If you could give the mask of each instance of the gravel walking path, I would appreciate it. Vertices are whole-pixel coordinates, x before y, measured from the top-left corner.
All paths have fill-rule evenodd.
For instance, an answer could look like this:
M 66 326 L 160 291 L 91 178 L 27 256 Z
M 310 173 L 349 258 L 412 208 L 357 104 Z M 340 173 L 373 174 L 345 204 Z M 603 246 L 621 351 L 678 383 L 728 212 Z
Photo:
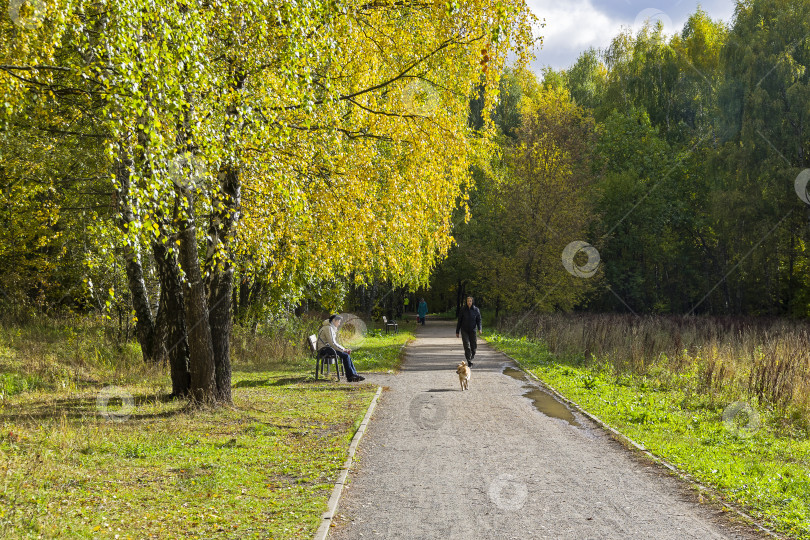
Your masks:
M 367 375 L 367 381 L 386 387 L 360 446 L 329 538 L 344 540 L 363 538 L 406 539 L 629 539 L 657 540 L 761 538 L 714 508 L 696 503 L 696 497 L 683 483 L 631 453 L 587 419 L 575 413 L 575 425 L 563 419 L 549 417 L 538 411 L 524 395 L 527 383 L 503 374 L 504 367 L 514 367 L 509 359 L 480 341 L 468 391 L 461 392 L 454 366 L 464 357 L 461 340 L 455 338 L 453 322 L 430 321 L 418 330 L 416 342 L 408 346 L 402 372 L 395 375 Z

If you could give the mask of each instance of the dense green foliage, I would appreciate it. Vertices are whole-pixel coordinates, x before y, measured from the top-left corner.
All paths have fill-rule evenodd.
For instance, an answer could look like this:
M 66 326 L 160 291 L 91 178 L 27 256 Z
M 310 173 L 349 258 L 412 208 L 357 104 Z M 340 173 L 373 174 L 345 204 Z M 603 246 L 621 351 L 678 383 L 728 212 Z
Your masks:
M 482 298 L 483 305 L 499 310 L 588 308 L 593 310 L 644 313 L 781 314 L 803 317 L 810 315 L 810 261 L 808 252 L 810 207 L 800 198 L 794 185 L 799 173 L 810 166 L 810 0 L 748 0 L 739 2 L 734 20 L 729 26 L 697 11 L 676 36 L 665 36 L 660 26 L 619 34 L 606 51 L 587 50 L 569 70 L 546 72 L 541 84 L 524 72 L 507 73 L 501 85 L 502 102 L 492 115 L 502 131 L 499 153 L 506 165 L 497 170 L 481 166 L 473 202 L 471 222 L 457 229 L 457 248 L 436 274 L 435 287 L 470 290 Z M 508 159 L 516 150 L 541 140 L 553 140 L 560 152 L 574 159 L 575 167 L 559 172 L 573 196 L 560 199 L 554 188 L 545 188 L 537 210 L 554 205 L 553 220 L 534 222 L 513 208 L 536 198 L 522 168 Z M 560 124 L 546 120 L 535 126 L 539 133 L 521 131 L 537 114 L 536 104 L 566 93 L 579 112 L 564 120 L 569 131 L 583 125 L 580 118 L 593 118 L 596 132 L 587 151 L 578 149 L 579 140 L 559 139 Z M 599 272 L 578 284 L 558 276 L 562 249 L 572 241 L 585 241 L 596 247 L 602 259 Z M 555 177 L 547 170 L 532 170 L 533 181 L 548 184 Z M 505 251 L 520 269 L 510 269 L 495 262 Z M 521 244 L 533 245 L 537 259 L 529 260 Z

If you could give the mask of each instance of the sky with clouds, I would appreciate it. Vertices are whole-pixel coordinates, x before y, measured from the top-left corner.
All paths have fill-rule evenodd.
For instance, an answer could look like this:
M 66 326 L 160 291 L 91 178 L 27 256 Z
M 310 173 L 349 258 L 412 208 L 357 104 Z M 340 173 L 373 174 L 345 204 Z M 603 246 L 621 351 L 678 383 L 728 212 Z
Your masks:
M 711 18 L 731 22 L 735 7 L 735 0 L 672 0 L 668 1 L 648 0 L 527 0 L 529 7 L 540 20 L 545 19 L 546 27 L 536 29 L 535 34 L 544 36 L 544 45 L 535 51 L 537 58 L 531 65 L 537 73 L 545 66 L 563 70 L 573 64 L 581 53 L 590 47 L 606 48 L 613 37 L 626 28 L 638 29 L 648 17 L 653 23 L 659 19 L 664 23 L 665 31 L 670 34 L 681 30 L 688 17 L 700 6 Z

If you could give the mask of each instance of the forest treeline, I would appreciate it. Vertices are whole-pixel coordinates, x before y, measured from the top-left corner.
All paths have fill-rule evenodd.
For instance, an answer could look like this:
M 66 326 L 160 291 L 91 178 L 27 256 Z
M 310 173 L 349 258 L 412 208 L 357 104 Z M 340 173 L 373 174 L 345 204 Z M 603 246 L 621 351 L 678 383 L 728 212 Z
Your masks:
M 430 298 L 437 308 L 454 306 L 457 294 L 474 293 L 486 307 L 498 311 L 585 309 L 629 313 L 810 315 L 810 206 L 801 172 L 810 167 L 810 0 L 748 0 L 739 2 L 732 22 L 714 21 L 699 9 L 676 35 L 667 36 L 659 24 L 619 33 L 606 50 L 586 50 L 568 70 L 546 70 L 539 78 L 527 71 L 509 71 L 501 82 L 501 98 L 492 116 L 500 128 L 496 147 L 488 161 L 477 165 L 469 221 L 459 212 L 455 247 L 434 276 Z M 560 261 L 565 247 L 576 241 L 588 242 L 598 250 L 600 266 L 592 277 L 574 276 Z M 577 266 L 587 265 L 585 252 L 574 258 Z
M 521 0 L 477 0 L 432 3 L 250 0 L 227 2 L 192 2 L 51 0 L 0 4 L 0 299 L 5 315 L 21 311 L 100 313 L 132 328 L 145 360 L 170 364 L 174 393 L 208 401 L 229 401 L 231 324 L 259 321 L 310 301 L 327 310 L 346 308 L 347 298 L 370 312 L 409 289 L 426 288 L 431 311 L 455 305 L 457 296 L 470 292 L 495 311 L 584 309 L 641 313 L 728 313 L 809 315 L 810 289 L 807 246 L 809 207 L 797 190 L 799 173 L 810 167 L 810 0 L 744 1 L 728 25 L 697 11 L 677 35 L 668 36 L 656 25 L 618 35 L 605 51 L 587 50 L 569 70 L 546 70 L 540 78 L 524 68 L 537 22 Z M 560 258 L 572 241 L 594 245 L 601 262 L 596 272 L 569 272 Z M 583 251 L 568 264 L 585 265 Z
M 170 364 L 174 394 L 205 402 L 230 402 L 230 334 L 233 321 L 259 320 L 311 298 L 325 309 L 338 309 L 349 287 L 377 281 L 401 287 L 425 285 L 436 262 L 451 247 L 451 209 L 464 205 L 471 176 L 470 161 L 486 149 L 488 132 L 468 128 L 469 99 L 476 93 L 492 106 L 506 58 L 525 61 L 532 45 L 532 15 L 520 0 L 472 0 L 445 2 L 262 0 L 165 2 L 156 0 L 49 0 L 28 2 L 0 1 L 0 297 L 5 313 L 22 310 L 96 312 L 133 326 L 145 360 Z

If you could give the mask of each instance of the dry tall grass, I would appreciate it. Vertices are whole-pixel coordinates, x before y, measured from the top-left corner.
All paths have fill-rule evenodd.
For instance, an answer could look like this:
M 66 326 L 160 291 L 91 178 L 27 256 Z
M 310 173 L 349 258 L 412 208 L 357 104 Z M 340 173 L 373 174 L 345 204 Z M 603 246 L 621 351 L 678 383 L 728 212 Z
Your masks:
M 306 336 L 317 332 L 324 317 L 319 312 L 295 317 L 278 318 L 250 329 L 237 326 L 233 328 L 231 341 L 232 361 L 235 367 L 248 370 L 259 369 L 282 369 L 291 367 L 303 362 L 309 362 L 308 346 L 304 341 Z
M 752 317 L 730 317 L 636 316 L 612 314 L 542 314 L 529 316 L 504 318 L 498 328 L 503 332 L 544 340 L 552 354 L 608 366 L 617 374 L 647 375 L 653 367 L 663 368 L 670 374 L 694 374 L 702 391 L 745 395 L 784 410 L 791 408 L 807 413 L 810 409 L 810 328 L 806 322 Z
M 169 369 L 167 365 L 144 363 L 139 346 L 131 333 L 126 340 L 115 322 L 93 315 L 63 314 L 59 316 L 29 316 L 24 320 L 0 316 L 0 406 L 5 398 L 24 392 L 37 391 L 57 395 L 63 395 L 109 384 L 124 385 L 131 384 L 148 385 L 155 395 L 170 393 Z M 234 326 L 232 334 L 232 359 L 234 370 L 251 371 L 271 369 L 281 370 L 294 369 L 310 360 L 304 345 L 304 337 L 317 331 L 321 321 L 319 313 L 311 316 L 293 317 L 271 321 L 251 328 Z

